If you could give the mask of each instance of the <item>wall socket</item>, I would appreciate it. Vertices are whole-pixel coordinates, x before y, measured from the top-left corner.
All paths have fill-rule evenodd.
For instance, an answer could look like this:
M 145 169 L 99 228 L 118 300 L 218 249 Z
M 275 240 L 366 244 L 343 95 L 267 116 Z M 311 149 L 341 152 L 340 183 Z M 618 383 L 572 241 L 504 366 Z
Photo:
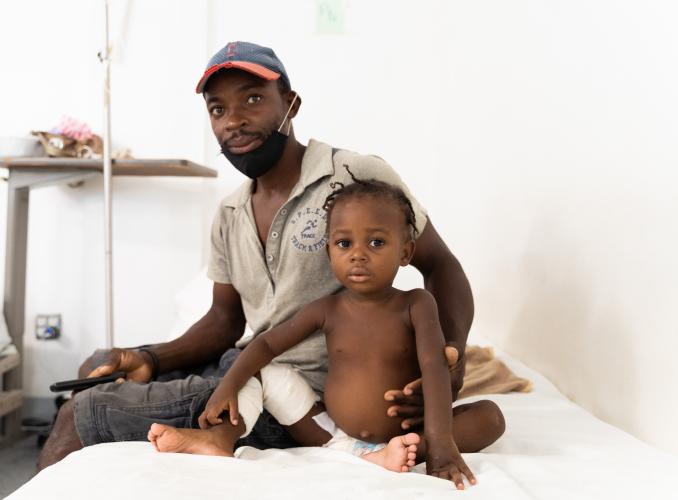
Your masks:
M 36 315 L 35 324 L 35 334 L 37 339 L 42 340 L 51 340 L 59 338 L 61 331 L 61 326 L 62 322 L 60 314 L 44 314 L 40 315 Z

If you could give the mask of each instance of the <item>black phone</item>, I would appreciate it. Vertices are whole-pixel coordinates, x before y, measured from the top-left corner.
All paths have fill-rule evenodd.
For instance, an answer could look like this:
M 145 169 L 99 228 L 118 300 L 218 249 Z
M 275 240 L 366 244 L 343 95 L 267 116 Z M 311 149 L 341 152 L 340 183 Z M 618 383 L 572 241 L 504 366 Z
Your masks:
M 111 374 L 99 377 L 76 379 L 58 382 L 50 385 L 50 391 L 55 392 L 61 392 L 74 390 L 76 391 L 86 389 L 99 384 L 113 382 L 120 378 L 126 378 L 126 372 L 119 371 Z

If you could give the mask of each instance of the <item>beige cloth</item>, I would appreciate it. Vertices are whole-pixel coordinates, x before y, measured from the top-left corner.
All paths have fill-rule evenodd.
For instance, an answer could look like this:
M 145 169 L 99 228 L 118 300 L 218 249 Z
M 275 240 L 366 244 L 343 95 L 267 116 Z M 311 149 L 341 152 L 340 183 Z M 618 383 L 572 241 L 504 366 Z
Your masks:
M 533 383 L 516 375 L 501 361 L 495 358 L 492 347 L 466 346 L 466 369 L 463 386 L 459 394 L 458 399 L 481 394 L 499 394 L 511 392 L 531 392 Z

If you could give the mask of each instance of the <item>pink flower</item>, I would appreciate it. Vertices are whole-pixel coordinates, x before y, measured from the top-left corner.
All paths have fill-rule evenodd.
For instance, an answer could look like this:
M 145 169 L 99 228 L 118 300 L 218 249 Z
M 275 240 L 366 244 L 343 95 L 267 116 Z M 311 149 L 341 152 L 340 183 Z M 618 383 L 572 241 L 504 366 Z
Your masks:
M 76 140 L 81 141 L 85 141 L 93 137 L 93 134 L 89 126 L 85 123 L 70 117 L 63 117 L 57 127 L 53 129 L 54 133 L 59 133 Z

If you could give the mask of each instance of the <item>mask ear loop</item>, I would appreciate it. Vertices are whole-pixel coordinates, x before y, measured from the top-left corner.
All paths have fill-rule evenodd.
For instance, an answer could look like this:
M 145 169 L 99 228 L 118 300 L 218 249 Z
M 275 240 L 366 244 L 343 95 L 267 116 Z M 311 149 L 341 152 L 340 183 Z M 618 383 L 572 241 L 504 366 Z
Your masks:
M 291 104 L 287 111 L 286 115 L 285 115 L 281 124 L 277 130 L 279 132 L 280 132 L 284 124 L 287 119 L 296 100 L 297 100 L 298 94 L 295 93 L 295 95 Z M 291 122 L 290 120 L 288 128 L 287 134 L 288 136 L 291 128 Z

